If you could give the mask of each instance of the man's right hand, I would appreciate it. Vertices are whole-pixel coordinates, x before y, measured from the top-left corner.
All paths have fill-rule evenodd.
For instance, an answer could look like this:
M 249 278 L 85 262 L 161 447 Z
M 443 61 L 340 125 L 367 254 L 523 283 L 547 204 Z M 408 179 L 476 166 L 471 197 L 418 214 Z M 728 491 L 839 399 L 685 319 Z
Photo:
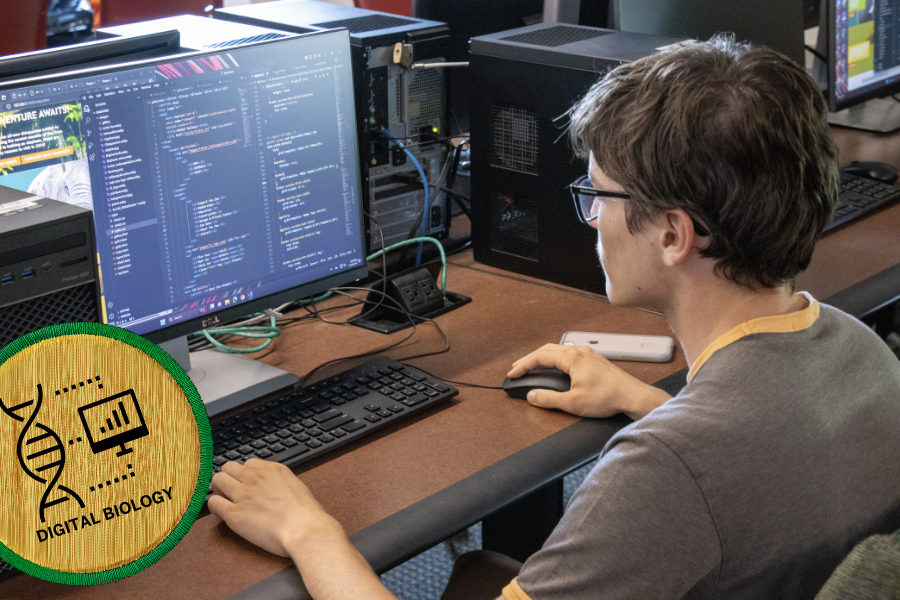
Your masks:
M 527 397 L 528 402 L 538 407 L 562 410 L 577 416 L 600 418 L 624 413 L 636 421 L 671 398 L 668 394 L 633 377 L 590 348 L 548 344 L 515 362 L 507 375 L 511 378 L 519 377 L 538 366 L 556 367 L 570 375 L 571 387 L 567 393 L 540 389 L 532 390 Z

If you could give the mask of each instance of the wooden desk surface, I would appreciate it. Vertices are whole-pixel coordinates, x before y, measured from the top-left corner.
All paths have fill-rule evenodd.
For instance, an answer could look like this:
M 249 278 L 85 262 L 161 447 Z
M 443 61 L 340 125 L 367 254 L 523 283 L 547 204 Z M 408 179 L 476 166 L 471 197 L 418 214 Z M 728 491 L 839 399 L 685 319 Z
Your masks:
M 448 403 L 339 450 L 326 459 L 305 464 L 298 473 L 329 512 L 341 522 L 348 534 L 360 531 L 575 423 L 577 419 L 561 413 L 541 410 L 505 396 L 504 392 L 460 386 L 460 396 Z M 446 379 L 498 386 L 512 361 L 543 343 L 558 341 L 564 331 L 575 330 L 671 335 L 662 316 L 610 306 L 599 296 L 556 286 L 475 263 L 468 252 L 451 258 L 447 289 L 472 297 L 474 302 L 438 319 L 451 342 L 451 352 L 409 361 Z M 181 543 L 157 564 L 131 578 L 103 586 L 80 588 L 52 584 L 23 575 L 0 584 L 0 598 L 224 598 L 285 568 L 290 563 L 261 551 L 232 534 L 215 516 L 202 516 Z M 799 278 L 798 287 L 822 299 L 900 263 L 900 204 L 826 237 L 818 244 L 810 269 Z M 332 358 L 377 348 L 405 335 L 383 336 L 359 329 L 309 321 L 290 326 L 261 360 L 301 375 Z M 432 325 L 422 325 L 410 341 L 387 354 L 397 358 L 441 349 L 443 341 Z M 625 370 L 647 382 L 655 382 L 687 366 L 680 347 L 673 361 L 665 364 L 621 363 Z M 900 140 L 874 140 L 884 147 L 900 150 Z M 317 374 L 320 379 L 351 365 L 345 363 Z

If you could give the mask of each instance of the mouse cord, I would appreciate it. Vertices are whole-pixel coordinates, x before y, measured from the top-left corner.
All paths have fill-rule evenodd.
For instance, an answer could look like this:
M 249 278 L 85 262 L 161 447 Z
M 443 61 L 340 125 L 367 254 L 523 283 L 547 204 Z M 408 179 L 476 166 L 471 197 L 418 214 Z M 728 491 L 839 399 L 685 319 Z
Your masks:
M 419 366 L 411 365 L 418 370 L 434 378 L 451 384 L 486 389 L 502 390 L 503 386 L 490 386 L 452 380 L 442 377 L 433 374 Z

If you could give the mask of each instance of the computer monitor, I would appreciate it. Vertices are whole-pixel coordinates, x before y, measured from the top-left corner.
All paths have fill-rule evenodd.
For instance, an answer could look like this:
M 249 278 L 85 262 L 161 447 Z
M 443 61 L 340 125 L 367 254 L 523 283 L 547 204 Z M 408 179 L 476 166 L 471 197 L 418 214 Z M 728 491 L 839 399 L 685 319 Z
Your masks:
M 143 35 L 90 41 L 77 44 L 0 57 L 0 80 L 8 80 L 49 75 L 75 69 L 83 69 L 161 57 L 176 54 L 181 50 L 179 31 L 168 30 Z
M 229 49 L 0 84 L 0 184 L 92 208 L 96 232 L 104 320 L 157 342 L 178 341 L 164 347 L 184 363 L 187 345 L 182 336 L 363 278 L 367 273 L 359 176 L 349 35 L 346 30 L 331 30 Z M 297 377 L 242 357 L 206 351 L 190 356 L 191 374 L 211 414 L 295 381 Z
M 822 32 L 825 38 L 828 59 L 827 86 L 831 123 L 857 128 L 883 132 L 900 128 L 900 103 L 885 97 L 900 92 L 900 7 L 894 2 L 877 2 L 873 0 L 824 0 L 827 4 L 825 25 Z

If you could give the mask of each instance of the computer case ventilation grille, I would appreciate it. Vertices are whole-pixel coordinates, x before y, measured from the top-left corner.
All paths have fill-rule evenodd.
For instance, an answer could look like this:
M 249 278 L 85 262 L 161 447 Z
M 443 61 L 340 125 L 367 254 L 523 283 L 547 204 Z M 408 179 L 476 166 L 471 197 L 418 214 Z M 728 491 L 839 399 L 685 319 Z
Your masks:
M 434 127 L 442 135 L 446 130 L 444 121 L 446 88 L 444 84 L 445 78 L 444 70 L 439 68 L 414 70 L 408 88 L 408 106 L 411 135 L 419 135 L 425 130 L 430 133 Z
M 491 224 L 490 235 L 490 246 L 493 251 L 515 256 L 534 261 L 538 261 L 538 206 L 536 201 L 506 194 L 492 193 L 490 207 Z
M 502 168 L 534 175 L 538 174 L 537 166 L 538 156 L 538 114 L 518 108 L 491 106 L 491 166 Z
M 403 119 L 403 114 L 402 110 L 403 106 L 403 80 L 400 76 L 393 79 L 394 85 L 389 87 L 389 93 L 393 96 L 388 103 L 391 111 L 390 120 L 391 123 L 400 123 Z
M 403 26 L 410 25 L 415 25 L 419 22 L 411 20 L 399 18 L 381 14 L 332 21 L 313 24 L 314 27 L 329 28 L 335 28 L 346 27 L 351 34 Z
M 504 41 L 550 47 L 555 47 L 608 35 L 612 31 L 601 31 L 560 25 L 546 29 L 523 33 L 501 38 Z
M 0 308 L 0 348 L 26 334 L 49 325 L 72 322 L 98 322 L 99 318 L 95 283 L 91 282 L 82 285 L 55 292 Z
M 279 39 L 284 37 L 288 37 L 288 34 L 268 33 L 244 38 L 231 40 L 228 40 L 205 45 L 206 48 L 220 48 L 246 44 L 254 42 L 275 39 Z

